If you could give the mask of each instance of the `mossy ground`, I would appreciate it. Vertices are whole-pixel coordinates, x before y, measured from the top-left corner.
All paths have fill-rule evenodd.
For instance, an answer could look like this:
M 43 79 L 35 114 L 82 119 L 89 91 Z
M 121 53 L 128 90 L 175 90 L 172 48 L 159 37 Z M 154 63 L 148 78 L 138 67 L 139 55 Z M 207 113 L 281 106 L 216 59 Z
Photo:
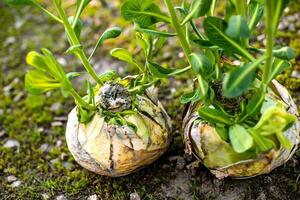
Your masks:
M 74 105 L 71 99 L 63 99 L 58 91 L 52 92 L 43 97 L 29 96 L 24 90 L 24 74 L 28 68 L 25 63 L 24 58 L 27 52 L 45 47 L 50 48 L 60 57 L 65 57 L 67 71 L 79 70 L 80 66 L 72 56 L 62 55 L 67 47 L 66 39 L 63 33 L 63 29 L 38 11 L 30 8 L 15 9 L 7 7 L 0 3 L 0 22 L 1 26 L 0 35 L 0 132 L 4 130 L 4 135 L 0 136 L 0 199 L 42 199 L 42 194 L 47 194 L 51 200 L 62 193 L 69 199 L 86 199 L 89 195 L 96 194 L 103 199 L 129 199 L 131 193 L 137 192 L 142 199 L 295 199 L 300 198 L 300 152 L 298 151 L 288 163 L 276 169 L 272 173 L 247 180 L 216 180 L 205 167 L 200 166 L 195 173 L 185 169 L 177 169 L 172 157 L 177 156 L 184 156 L 182 141 L 180 135 L 180 122 L 183 108 L 177 99 L 186 89 L 191 87 L 191 81 L 184 77 L 179 80 L 171 80 L 164 84 L 160 92 L 160 97 L 168 112 L 172 116 L 174 127 L 174 138 L 169 149 L 159 160 L 147 167 L 131 175 L 119 178 L 108 178 L 91 173 L 77 165 L 68 151 L 64 136 L 65 118 Z M 111 17 L 111 13 L 119 16 L 118 9 L 107 9 L 99 11 L 99 7 L 95 4 L 87 13 L 85 23 L 89 27 L 82 35 L 83 43 L 90 49 L 100 32 L 110 25 L 118 25 L 124 27 L 128 24 L 118 17 Z M 292 71 L 300 71 L 300 33 L 287 31 L 277 33 L 282 41 L 296 50 L 297 57 L 293 62 L 294 68 L 277 77 L 291 92 L 299 103 L 300 78 L 291 77 Z M 126 47 L 130 49 L 134 49 L 135 42 L 131 42 L 132 35 L 128 33 L 132 30 L 127 28 L 122 36 L 114 42 L 108 42 L 102 50 L 97 53 L 94 63 L 107 64 L 97 71 L 101 72 L 113 65 L 111 59 L 107 60 L 109 49 L 116 47 Z M 162 52 L 161 62 L 166 62 L 173 56 L 173 52 L 178 52 L 178 47 L 172 46 L 170 50 Z M 22 183 L 19 187 L 13 188 L 6 178 L 10 175 L 16 176 Z M 16 139 L 20 145 L 16 148 L 6 148 L 2 145 L 9 139 Z M 291 15 L 300 10 L 299 4 L 295 3 L 286 15 Z M 123 75 L 132 69 L 123 67 L 119 70 Z M 192 158 L 185 158 L 188 165 L 192 162 Z M 172 64 L 177 66 L 181 65 L 180 61 Z M 299 23 L 295 30 L 300 30 Z M 167 88 L 171 84 L 172 89 Z M 57 106 L 53 107 L 54 102 Z

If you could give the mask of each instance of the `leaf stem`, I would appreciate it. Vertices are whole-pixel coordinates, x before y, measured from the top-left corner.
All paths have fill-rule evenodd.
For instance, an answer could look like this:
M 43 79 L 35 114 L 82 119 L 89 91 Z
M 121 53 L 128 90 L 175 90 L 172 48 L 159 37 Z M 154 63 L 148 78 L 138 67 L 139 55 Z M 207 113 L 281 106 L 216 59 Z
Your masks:
M 80 95 L 75 91 L 73 87 L 72 87 L 70 91 L 70 93 L 79 105 L 89 110 L 96 110 L 96 107 L 92 105 L 91 105 L 84 101 Z
M 189 56 L 191 52 L 191 50 L 187 40 L 184 32 L 181 27 L 177 16 L 173 5 L 171 1 L 172 0 L 165 0 L 165 3 L 168 9 L 171 16 L 171 23 L 175 31 L 176 32 L 179 39 L 185 55 L 191 65 L 191 61 Z
M 38 8 L 44 12 L 49 16 L 55 20 L 60 23 L 62 23 L 62 20 L 61 20 L 56 16 L 49 11 L 43 7 L 37 2 L 36 1 L 32 1 L 33 4 Z
M 71 45 L 80 45 L 80 43 L 76 35 L 74 30 L 68 20 L 64 10 L 63 9 L 60 4 L 59 5 L 57 1 L 54 1 L 55 3 L 56 8 L 59 14 L 63 24 L 66 30 L 66 32 L 69 37 Z M 77 57 L 80 59 L 84 66 L 87 71 L 99 85 L 103 85 L 102 81 L 99 79 L 96 73 L 91 65 L 88 60 L 88 59 L 82 49 L 78 49 Z
M 272 64 L 274 36 L 274 27 L 272 22 L 273 18 L 272 13 L 272 1 L 274 0 L 266 0 L 265 12 L 265 16 L 266 36 L 267 41 L 266 46 L 266 52 L 265 54 L 267 58 L 266 61 L 263 72 L 262 79 L 263 88 L 266 88 L 269 83 L 269 77 L 271 76 L 272 72 Z

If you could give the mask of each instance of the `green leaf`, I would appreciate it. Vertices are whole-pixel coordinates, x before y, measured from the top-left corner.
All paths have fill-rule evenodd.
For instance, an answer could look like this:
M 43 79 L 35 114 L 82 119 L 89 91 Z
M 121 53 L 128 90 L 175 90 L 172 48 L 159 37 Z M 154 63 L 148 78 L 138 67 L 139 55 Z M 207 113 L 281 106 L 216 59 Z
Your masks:
M 211 42 L 209 40 L 197 39 L 191 39 L 191 41 L 203 48 L 211 48 L 215 46 L 216 48 L 216 45 L 215 45 Z
M 121 14 L 125 20 L 131 20 L 138 24 L 141 27 L 147 27 L 160 21 L 163 21 L 169 23 L 170 21 L 169 17 L 168 17 L 161 13 L 161 12 L 158 6 L 154 4 L 152 0 L 128 0 L 122 5 L 121 10 Z
M 256 132 L 252 129 L 248 129 L 248 130 L 252 137 L 256 146 L 261 152 L 265 152 L 273 148 L 276 148 L 276 144 L 270 139 L 260 135 L 260 134 Z
M 229 127 L 229 136 L 230 142 L 235 152 L 240 153 L 242 153 L 246 151 L 252 147 L 253 143 L 253 139 L 252 137 L 246 129 L 242 126 L 238 124 L 236 124 L 234 125 Z
M 198 18 L 196 17 L 204 16 L 210 9 L 212 2 L 212 0 L 193 0 L 190 7 L 189 12 L 182 22 L 181 25 L 183 25 L 193 18 Z
M 226 115 L 221 111 L 220 110 L 208 107 L 203 107 L 198 110 L 198 112 L 199 116 L 204 120 L 205 120 L 213 124 L 218 123 L 222 123 L 228 125 L 232 125 L 234 122 Z
M 83 29 L 83 23 L 79 18 L 76 22 L 75 27 L 74 25 L 74 29 L 75 35 L 78 37 L 76 38 L 80 38 L 82 27 Z M 75 20 L 74 16 L 70 16 L 68 19 L 69 23 L 72 24 L 74 23 L 74 18 Z
M 181 104 L 185 104 L 190 102 L 192 101 L 196 101 L 200 99 L 200 94 L 199 90 L 196 90 L 189 93 L 185 94 L 182 95 L 180 100 Z
M 126 62 L 133 65 L 137 65 L 136 61 L 134 60 L 132 55 L 128 50 L 121 48 L 114 48 L 116 49 L 112 49 L 110 53 L 113 57 L 118 58 L 118 59 Z
M 75 54 L 84 47 L 81 46 L 83 45 L 78 44 L 77 45 L 73 45 L 68 48 L 65 53 L 66 54 Z
M 86 80 L 87 90 L 88 101 L 86 101 L 90 104 L 93 104 L 94 106 L 95 102 L 94 91 L 91 83 L 90 82 Z
M 56 89 L 61 87 L 61 84 L 55 79 L 51 78 L 45 73 L 41 71 L 37 70 L 31 70 L 26 74 L 25 79 L 25 87 L 28 92 L 32 94 L 38 95 L 50 90 Z
M 19 6 L 30 6 L 35 5 L 34 2 L 34 0 L 4 0 L 4 3 L 8 5 Z
M 270 77 L 270 78 L 269 82 L 270 81 L 274 78 L 279 74 L 282 73 L 282 72 L 290 67 L 290 65 L 288 61 L 279 59 L 275 59 L 272 66 L 272 73 Z
M 65 73 L 61 65 L 56 59 L 52 53 L 52 52 L 45 48 L 43 48 L 42 51 L 45 56 L 45 63 L 47 63 L 49 71 L 53 77 L 54 77 L 59 80 L 63 80 L 65 77 Z
M 89 57 L 89 61 L 94 54 L 99 46 L 103 44 L 105 40 L 112 39 L 117 37 L 122 33 L 122 29 L 119 27 L 113 27 L 111 28 L 110 28 L 104 31 L 98 40 L 90 56 Z
M 276 136 L 280 143 L 283 147 L 288 149 L 292 147 L 292 143 L 288 140 L 284 134 L 284 131 L 288 130 L 295 123 L 297 118 L 293 115 L 288 113 L 283 109 L 279 107 L 270 107 L 263 113 L 260 119 L 253 129 L 258 133 L 263 136 L 276 135 Z
M 100 37 L 98 41 L 96 47 L 98 44 L 98 46 L 102 44 L 103 44 L 104 41 L 110 39 L 118 37 L 122 32 L 122 29 L 119 27 L 112 27 L 104 31 L 102 35 Z
M 246 107 L 246 111 L 247 115 L 253 117 L 260 113 L 260 111 L 265 99 L 265 95 L 260 93 L 258 93 L 254 95 L 249 101 Z
M 168 77 L 168 76 L 176 71 L 176 69 L 169 68 L 165 68 L 155 63 L 153 63 L 149 61 L 147 62 L 147 66 L 149 70 L 152 75 L 158 78 L 164 78 Z
M 248 89 L 255 77 L 255 71 L 260 63 L 262 63 L 266 58 L 267 57 L 263 57 L 252 63 L 249 63 L 243 66 L 244 67 L 239 67 L 235 68 L 228 73 L 226 75 L 224 79 L 223 86 L 224 96 L 228 98 L 233 98 L 241 95 Z
M 68 79 L 67 78 L 65 79 L 61 82 L 61 92 L 63 96 L 64 97 L 68 97 L 72 88 L 70 83 Z
M 76 0 L 76 15 L 81 15 L 81 14 L 85 8 L 91 1 L 92 0 Z
M 35 51 L 32 51 L 27 54 L 26 59 L 27 64 L 31 65 L 32 66 L 39 70 L 43 71 L 47 71 L 48 69 L 48 67 L 46 63 L 45 64 L 45 60 L 44 56 Z
M 141 28 L 136 28 L 136 30 L 150 35 L 152 36 L 163 37 L 173 37 L 177 35 L 176 33 L 172 33 L 160 31 L 155 30 L 151 29 Z
M 234 39 L 247 38 L 249 38 L 251 33 L 250 32 L 247 22 L 242 16 L 238 15 L 234 15 L 230 17 L 228 24 L 228 26 L 225 32 L 228 36 Z
M 108 71 L 107 71 L 98 76 L 99 79 L 104 83 L 108 81 L 110 81 L 116 79 L 118 77 L 116 72 L 112 70 Z
M 148 49 L 150 45 L 145 37 L 143 33 L 137 32 L 136 33 L 136 39 L 138 43 L 138 44 L 143 51 L 144 51 L 145 55 L 147 55 L 147 49 Z
M 192 68 L 197 74 L 201 74 L 202 76 L 206 76 L 212 73 L 213 69 L 212 65 L 210 61 L 207 57 L 206 55 L 193 53 L 189 55 L 191 59 L 191 64 Z
M 252 16 L 251 17 L 249 24 L 249 28 L 251 32 L 254 28 L 255 28 L 262 17 L 264 13 L 264 4 L 256 1 L 250 1 L 249 6 L 248 12 L 249 12 L 248 16 Z
M 74 78 L 79 76 L 82 75 L 78 72 L 70 72 L 66 74 L 67 79 L 70 81 L 74 79 Z
M 229 53 L 236 53 L 248 59 L 248 60 L 253 61 L 254 57 L 245 49 L 239 44 L 225 34 L 225 31 L 227 27 L 227 23 L 223 20 L 219 18 L 215 17 L 208 17 L 204 20 L 203 25 L 206 35 L 210 41 L 212 43 L 220 47 L 225 51 Z
M 273 50 L 273 56 L 284 60 L 291 60 L 291 59 L 295 58 L 295 54 L 293 50 L 289 47 L 282 47 L 282 48 L 275 50 Z

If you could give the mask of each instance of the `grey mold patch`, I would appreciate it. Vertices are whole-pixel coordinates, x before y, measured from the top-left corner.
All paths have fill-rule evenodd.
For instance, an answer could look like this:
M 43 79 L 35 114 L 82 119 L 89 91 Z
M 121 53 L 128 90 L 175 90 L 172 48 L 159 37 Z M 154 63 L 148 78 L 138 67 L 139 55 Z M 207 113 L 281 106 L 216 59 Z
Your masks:
M 102 107 L 112 112 L 119 112 L 130 108 L 132 104 L 132 97 L 129 91 L 122 85 L 118 83 L 112 82 L 108 82 L 102 87 L 99 94 L 98 95 L 99 102 Z

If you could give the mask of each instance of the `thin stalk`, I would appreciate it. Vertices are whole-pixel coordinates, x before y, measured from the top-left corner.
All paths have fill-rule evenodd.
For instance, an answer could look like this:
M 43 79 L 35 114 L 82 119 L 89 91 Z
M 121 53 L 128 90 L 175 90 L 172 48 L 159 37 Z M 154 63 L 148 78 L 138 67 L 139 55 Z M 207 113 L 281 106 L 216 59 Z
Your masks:
M 56 16 L 49 11 L 43 7 L 38 3 L 36 1 L 32 1 L 33 4 L 42 11 L 44 12 L 49 16 L 56 21 L 60 23 L 62 23 L 62 21 Z
M 172 0 L 165 0 L 165 3 L 168 9 L 171 16 L 171 23 L 175 31 L 176 32 L 179 39 L 185 55 L 191 65 L 190 57 L 189 56 L 191 52 L 190 46 L 189 45 L 186 39 L 185 33 L 184 32 L 181 27 L 177 16 L 173 5 L 171 1 Z
M 77 22 L 82 11 L 83 5 L 84 5 L 84 1 L 82 0 L 76 13 L 72 26 L 72 28 L 74 28 Z
M 214 14 L 216 2 L 218 0 L 213 0 L 211 4 L 210 10 L 208 14 L 210 15 L 208 16 L 213 16 Z
M 96 107 L 92 105 L 91 105 L 84 101 L 78 93 L 72 88 L 70 91 L 71 94 L 78 104 L 83 107 L 89 110 L 96 110 Z
M 272 13 L 272 1 L 274 0 L 266 0 L 265 12 L 265 16 L 266 36 L 266 41 L 267 39 L 266 48 L 266 52 L 265 54 L 267 58 L 266 61 L 263 71 L 262 80 L 263 88 L 266 88 L 269 83 L 269 77 L 271 76 L 272 72 L 272 61 L 273 53 L 274 33 L 274 27 L 272 22 L 273 18 Z
M 66 15 L 62 7 L 57 3 L 59 2 L 55 1 L 54 0 L 56 8 L 59 14 L 63 24 L 69 37 L 72 46 L 73 45 L 80 45 L 80 43 L 71 25 L 68 20 Z M 78 53 L 76 54 L 83 64 L 85 68 L 87 71 L 99 85 L 103 85 L 103 83 L 98 77 L 96 73 L 93 68 L 89 62 L 87 57 L 82 49 L 78 49 Z

